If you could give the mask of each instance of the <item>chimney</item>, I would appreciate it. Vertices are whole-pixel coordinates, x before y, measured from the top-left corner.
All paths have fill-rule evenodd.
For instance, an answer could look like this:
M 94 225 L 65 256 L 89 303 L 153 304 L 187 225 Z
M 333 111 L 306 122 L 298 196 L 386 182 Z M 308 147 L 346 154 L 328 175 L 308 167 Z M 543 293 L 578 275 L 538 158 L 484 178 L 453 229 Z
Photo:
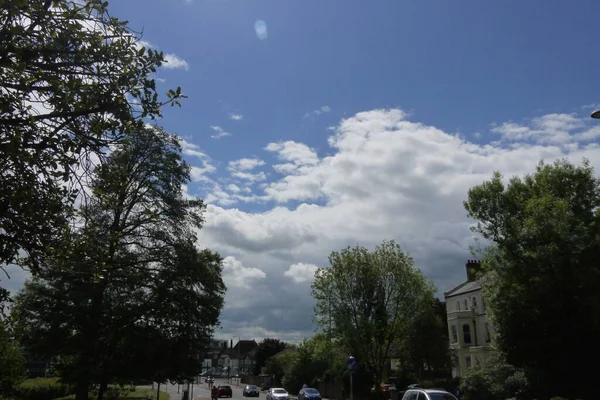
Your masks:
M 230 349 L 233 349 L 233 339 L 230 339 Z
M 476 280 L 478 276 L 477 277 L 478 274 L 481 270 L 481 261 L 479 260 L 467 260 L 466 266 L 467 280 L 471 282 Z

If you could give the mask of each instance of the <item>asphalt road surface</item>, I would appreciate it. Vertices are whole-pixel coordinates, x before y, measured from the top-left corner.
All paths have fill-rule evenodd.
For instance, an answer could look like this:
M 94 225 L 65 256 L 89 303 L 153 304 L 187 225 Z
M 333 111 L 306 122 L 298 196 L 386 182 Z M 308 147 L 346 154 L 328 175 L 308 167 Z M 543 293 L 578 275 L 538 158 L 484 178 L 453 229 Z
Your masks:
M 202 378 L 201 384 L 198 384 L 190 385 L 190 399 L 195 400 L 210 400 L 210 390 L 207 383 L 204 383 L 204 378 Z M 232 388 L 232 400 L 247 400 L 242 395 L 242 391 L 245 384 L 240 383 L 238 387 L 237 379 L 232 379 L 229 381 L 226 379 L 215 378 L 215 385 L 230 385 Z M 183 390 L 187 388 L 187 384 L 178 385 L 166 384 L 161 384 L 161 390 L 170 394 L 170 400 L 181 400 L 183 395 Z M 266 397 L 265 393 L 261 393 L 259 399 L 265 400 Z M 155 383 L 154 387 L 155 391 L 157 387 Z M 257 399 L 255 398 L 246 398 L 248 399 Z

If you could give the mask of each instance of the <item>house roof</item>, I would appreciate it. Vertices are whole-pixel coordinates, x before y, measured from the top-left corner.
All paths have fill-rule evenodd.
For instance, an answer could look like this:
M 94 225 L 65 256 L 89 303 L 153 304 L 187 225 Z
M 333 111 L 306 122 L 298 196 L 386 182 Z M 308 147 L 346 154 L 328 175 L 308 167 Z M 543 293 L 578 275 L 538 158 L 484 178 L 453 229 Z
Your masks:
M 239 350 L 241 354 L 246 354 L 256 349 L 258 346 L 257 342 L 254 340 L 239 340 L 236 344 L 232 349 L 233 354 L 234 353 L 238 352 L 238 347 L 239 345 Z
M 444 293 L 445 298 L 447 298 L 464 294 L 475 291 L 480 290 L 482 287 L 479 281 L 465 281 L 459 285 L 449 291 Z

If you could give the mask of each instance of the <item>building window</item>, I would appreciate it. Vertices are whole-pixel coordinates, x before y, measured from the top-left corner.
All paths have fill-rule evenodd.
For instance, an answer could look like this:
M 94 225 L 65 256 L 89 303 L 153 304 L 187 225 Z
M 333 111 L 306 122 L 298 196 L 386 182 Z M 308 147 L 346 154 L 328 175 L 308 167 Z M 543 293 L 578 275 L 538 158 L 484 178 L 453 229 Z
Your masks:
M 460 311 L 461 310 L 460 303 L 461 302 L 457 301 L 456 306 L 457 311 Z
M 464 299 L 464 309 L 467 310 L 468 310 L 468 299 Z
M 452 325 L 451 328 L 451 335 L 452 343 L 457 343 L 458 341 L 458 336 L 457 329 L 456 325 Z
M 464 324 L 462 328 L 463 330 L 463 343 L 467 344 L 471 344 L 471 338 L 470 327 L 468 324 Z
M 476 297 L 473 297 L 472 300 L 472 307 L 475 308 L 477 307 L 477 301 Z
M 489 325 L 486 321 L 485 326 L 485 339 L 486 343 L 490 343 L 491 341 L 491 336 L 489 326 Z
M 466 362 L 466 366 L 467 368 L 471 368 L 472 363 L 471 358 L 470 356 L 466 356 L 465 360 Z

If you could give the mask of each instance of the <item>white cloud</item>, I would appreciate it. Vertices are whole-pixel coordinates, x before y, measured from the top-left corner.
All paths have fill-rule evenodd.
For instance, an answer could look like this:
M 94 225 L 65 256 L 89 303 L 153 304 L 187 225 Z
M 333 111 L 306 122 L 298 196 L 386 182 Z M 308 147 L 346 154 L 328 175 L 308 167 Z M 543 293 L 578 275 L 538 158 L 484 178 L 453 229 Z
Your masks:
M 238 179 L 245 180 L 251 182 L 259 182 L 264 181 L 267 179 L 266 174 L 262 171 L 255 173 L 246 172 L 240 171 L 235 171 L 231 173 L 231 176 Z
M 229 184 L 227 187 L 228 190 L 234 193 L 239 193 L 241 190 L 237 185 L 233 184 Z
M 229 117 L 232 120 L 239 121 L 243 119 L 243 115 L 239 114 L 231 113 L 230 112 Z
M 286 161 L 298 166 L 307 165 L 314 165 L 318 163 L 319 159 L 315 150 L 304 144 L 292 141 L 284 141 L 286 142 L 273 143 L 269 143 L 265 148 L 266 151 L 276 153 L 280 160 Z
M 284 276 L 288 277 L 295 281 L 296 283 L 300 283 L 314 280 L 314 275 L 318 268 L 316 265 L 312 264 L 297 263 L 291 265 L 288 270 L 284 274 Z
M 172 53 L 165 53 L 164 56 L 164 62 L 161 67 L 167 69 L 180 69 L 189 70 L 189 64 L 183 59 L 176 55 Z M 156 46 L 149 42 L 145 40 L 138 40 L 136 43 L 137 47 L 140 48 L 144 47 L 148 49 L 156 49 Z M 164 82 L 165 80 L 159 77 L 158 81 Z
M 305 114 L 304 117 L 305 119 L 313 116 L 317 116 L 321 114 L 328 113 L 332 110 L 331 109 L 329 106 L 325 105 L 317 109 Z
M 553 114 L 547 114 L 540 117 L 533 118 L 529 124 L 519 124 L 512 122 L 508 122 L 492 128 L 492 132 L 500 134 L 505 141 L 522 141 L 527 140 L 537 144 L 552 144 L 561 145 L 572 141 L 571 133 L 577 129 L 582 127 L 586 124 L 574 114 L 563 114 L 555 113 Z
M 180 141 L 180 146 L 181 144 L 183 154 L 190 156 L 197 157 L 203 160 L 210 158 L 205 154 L 205 153 L 201 151 L 199 146 L 195 144 L 186 141 L 185 139 L 181 138 Z
M 215 133 L 210 136 L 211 138 L 216 139 L 220 139 L 224 137 L 231 136 L 231 134 L 225 131 L 219 126 L 212 126 L 210 127 Z
M 249 288 L 254 284 L 256 280 L 265 279 L 266 277 L 265 272 L 260 269 L 251 267 L 244 267 L 241 261 L 232 256 L 226 256 L 223 261 L 223 279 L 228 287 L 237 288 Z
M 164 55 L 164 59 L 165 63 L 163 65 L 164 68 L 171 69 L 180 69 L 189 70 L 189 64 L 183 59 L 174 54 L 170 53 L 168 53 Z
M 265 163 L 263 160 L 256 158 L 244 158 L 238 160 L 230 161 L 228 168 L 231 171 L 246 171 L 251 170 L 257 167 L 265 165 Z
M 192 165 L 190 168 L 190 177 L 192 182 L 207 181 L 212 181 L 207 175 L 212 173 L 216 171 L 216 168 L 212 165 L 210 163 L 206 162 L 203 167 L 200 167 Z
M 198 232 L 199 243 L 229 257 L 224 275 L 229 286 L 222 318 L 225 332 L 237 333 L 245 338 L 273 336 L 295 341 L 312 334 L 314 328 L 311 321 L 313 302 L 307 287 L 316 266 L 328 266 L 327 256 L 333 251 L 358 244 L 371 248 L 385 239 L 394 239 L 413 256 L 418 267 L 435 282 L 441 293 L 465 279 L 464 262 L 471 257 L 469 245 L 473 244 L 473 234 L 468 230 L 471 224 L 462 205 L 469 188 L 490 178 L 496 169 L 508 177 L 534 171 L 541 157 L 549 162 L 561 156 L 578 163 L 586 156 L 600 173 L 600 145 L 595 141 L 600 135 L 600 126 L 587 115 L 549 114 L 522 121 L 496 125 L 492 129 L 501 135 L 498 142 L 480 144 L 411 119 L 400 109 L 365 111 L 340 121 L 327 140 L 329 147 L 321 152 L 304 143 L 289 141 L 266 144 L 265 149 L 279 160 L 272 166 L 278 174 L 267 175 L 257 167 L 267 168 L 267 164 L 251 167 L 254 162 L 238 162 L 234 171 L 240 181 L 227 180 L 216 186 L 206 210 L 204 228 Z M 195 145 L 185 142 L 184 152 L 201 160 L 209 158 Z M 493 135 L 488 132 L 481 132 L 480 142 Z M 255 179 L 254 191 L 249 190 L 249 179 Z M 244 202 L 261 202 L 245 208 Z

